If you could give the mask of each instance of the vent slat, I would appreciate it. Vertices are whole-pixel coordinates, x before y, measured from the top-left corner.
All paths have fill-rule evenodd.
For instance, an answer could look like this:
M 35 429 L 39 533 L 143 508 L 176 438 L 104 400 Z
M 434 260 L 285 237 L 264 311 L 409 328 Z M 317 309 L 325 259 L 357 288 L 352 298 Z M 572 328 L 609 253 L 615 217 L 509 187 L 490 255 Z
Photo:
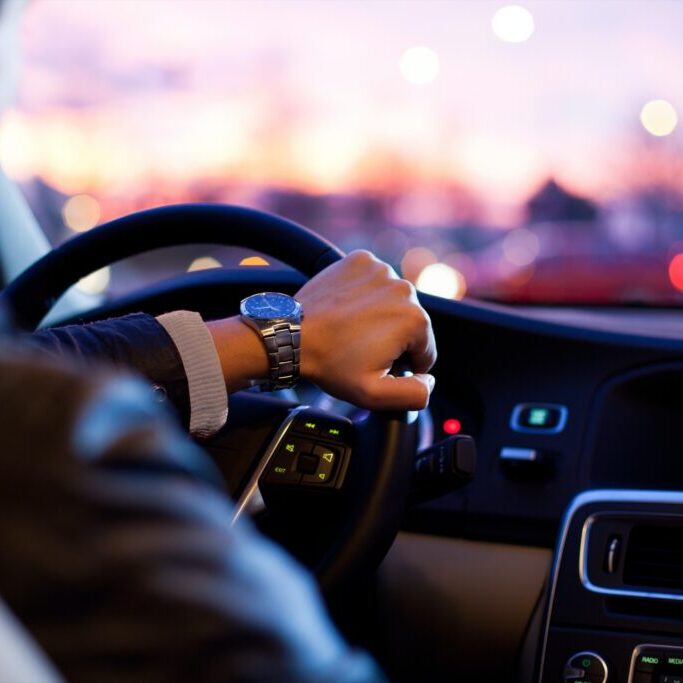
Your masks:
M 659 525 L 635 524 L 630 533 L 625 557 L 623 577 L 626 584 L 654 588 L 683 589 L 683 528 L 665 524 Z

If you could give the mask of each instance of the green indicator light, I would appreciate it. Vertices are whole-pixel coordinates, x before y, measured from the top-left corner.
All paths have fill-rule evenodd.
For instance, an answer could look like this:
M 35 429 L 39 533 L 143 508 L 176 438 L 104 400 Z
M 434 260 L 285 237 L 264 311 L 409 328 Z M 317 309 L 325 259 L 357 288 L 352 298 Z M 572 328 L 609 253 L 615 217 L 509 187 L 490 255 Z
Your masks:
M 536 426 L 544 426 L 547 422 L 549 415 L 549 411 L 544 408 L 536 408 L 530 410 L 529 417 L 529 424 Z
M 293 444 L 286 444 L 285 446 L 285 450 L 291 453 L 293 453 L 295 450 L 295 445 Z
M 645 656 L 641 656 L 640 660 L 642 663 L 656 665 L 659 663 L 659 658 L 655 656 L 643 655 Z
M 273 471 L 278 474 L 286 474 L 286 468 L 278 466 L 277 466 L 273 468 Z
M 323 481 L 326 480 L 327 476 L 327 474 L 325 473 L 319 473 L 318 476 L 319 479 Z
M 339 436 L 340 434 L 340 430 L 336 428 L 331 428 L 327 431 L 330 435 Z
M 582 667 L 585 668 L 589 668 L 591 665 L 591 660 L 587 658 L 584 658 L 582 661 Z
M 325 452 L 322 456 L 323 460 L 327 461 L 328 463 L 332 463 L 334 459 L 334 453 L 332 452 Z
M 304 425 L 305 428 L 311 430 L 315 430 L 316 426 L 316 423 L 312 422 L 306 422 Z
M 668 657 L 667 659 L 667 663 L 669 664 L 676 665 L 678 666 L 683 665 L 683 658 L 677 657 Z

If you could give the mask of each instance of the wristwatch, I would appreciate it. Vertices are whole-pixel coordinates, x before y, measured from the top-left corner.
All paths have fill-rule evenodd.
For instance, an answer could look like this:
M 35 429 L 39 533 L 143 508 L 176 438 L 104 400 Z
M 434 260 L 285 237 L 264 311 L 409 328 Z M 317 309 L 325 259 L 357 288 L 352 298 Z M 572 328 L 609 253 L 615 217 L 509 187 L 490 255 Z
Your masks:
M 252 384 L 261 386 L 264 390 L 270 391 L 292 387 L 298 380 L 300 372 L 300 334 L 303 311 L 302 304 L 287 294 L 272 292 L 263 292 L 247 297 L 240 302 L 241 320 L 258 332 L 265 345 L 269 362 L 269 376 L 267 380 L 252 380 Z

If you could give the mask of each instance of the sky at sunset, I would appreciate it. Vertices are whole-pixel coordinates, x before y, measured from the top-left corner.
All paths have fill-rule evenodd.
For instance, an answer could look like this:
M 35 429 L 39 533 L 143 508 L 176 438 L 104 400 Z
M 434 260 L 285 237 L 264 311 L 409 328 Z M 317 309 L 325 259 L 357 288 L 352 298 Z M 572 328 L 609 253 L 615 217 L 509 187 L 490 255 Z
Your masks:
M 153 185 L 174 188 L 199 180 L 328 192 L 463 187 L 489 205 L 519 203 L 550 174 L 580 192 L 596 197 L 618 193 L 634 171 L 627 159 L 644 139 L 672 150 L 680 149 L 681 127 L 665 138 L 649 138 L 638 121 L 642 107 L 650 100 L 665 99 L 683 113 L 683 1 L 553 1 L 523 2 L 533 17 L 534 32 L 524 43 L 503 42 L 492 32 L 492 15 L 506 3 L 478 1 L 308 0 L 34 0 L 27 9 L 22 30 L 24 57 L 21 88 L 0 126 L 0 162 L 11 177 L 23 179 L 37 174 L 66 193 L 122 194 Z M 429 83 L 412 84 L 400 70 L 402 55 L 412 46 L 427 46 L 439 60 Z

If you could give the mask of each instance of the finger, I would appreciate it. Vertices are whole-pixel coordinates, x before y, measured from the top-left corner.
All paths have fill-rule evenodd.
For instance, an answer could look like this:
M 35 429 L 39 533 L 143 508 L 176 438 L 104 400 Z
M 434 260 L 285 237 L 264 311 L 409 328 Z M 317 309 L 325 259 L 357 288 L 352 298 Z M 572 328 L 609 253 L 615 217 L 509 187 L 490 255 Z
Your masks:
M 427 373 L 432 367 L 436 361 L 437 355 L 436 344 L 430 319 L 426 312 L 423 312 L 423 316 L 418 318 L 417 322 L 414 327 L 408 345 L 407 350 L 410 357 L 411 365 L 412 370 L 416 373 Z
M 375 410 L 419 410 L 425 408 L 428 404 L 430 395 L 435 383 L 435 378 L 428 374 L 416 374 L 410 376 L 396 377 L 392 375 L 385 375 L 377 377 L 367 389 L 363 407 Z

